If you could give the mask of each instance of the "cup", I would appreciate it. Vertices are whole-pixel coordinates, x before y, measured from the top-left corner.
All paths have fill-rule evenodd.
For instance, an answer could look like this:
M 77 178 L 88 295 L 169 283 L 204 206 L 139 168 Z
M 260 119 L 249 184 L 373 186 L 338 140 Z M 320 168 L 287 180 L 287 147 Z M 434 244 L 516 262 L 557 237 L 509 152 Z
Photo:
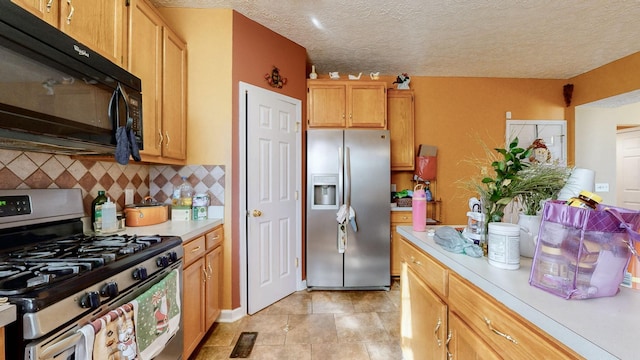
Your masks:
M 379 74 L 381 73 L 377 72 L 371 72 L 370 74 L 370 78 L 373 80 L 378 80 L 379 78 Z

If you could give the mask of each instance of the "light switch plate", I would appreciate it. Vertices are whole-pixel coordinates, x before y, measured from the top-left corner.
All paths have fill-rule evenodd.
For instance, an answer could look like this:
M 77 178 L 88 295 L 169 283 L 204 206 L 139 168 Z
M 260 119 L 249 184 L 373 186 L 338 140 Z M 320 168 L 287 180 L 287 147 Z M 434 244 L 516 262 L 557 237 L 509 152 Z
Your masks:
M 607 183 L 596 183 L 595 186 L 595 192 L 609 192 L 609 184 Z

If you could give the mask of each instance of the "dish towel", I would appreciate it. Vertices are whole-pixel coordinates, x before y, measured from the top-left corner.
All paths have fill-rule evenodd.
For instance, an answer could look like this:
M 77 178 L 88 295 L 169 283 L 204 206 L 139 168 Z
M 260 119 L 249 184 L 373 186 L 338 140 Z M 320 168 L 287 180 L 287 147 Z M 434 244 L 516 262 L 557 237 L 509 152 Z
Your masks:
M 172 337 L 178 331 L 180 323 L 181 311 L 178 270 L 174 270 L 144 293 L 131 302 L 134 310 L 134 320 L 139 354 L 141 360 L 149 360 L 158 355 Z
M 87 324 L 78 330 L 77 330 L 82 336 L 82 340 L 76 345 L 75 354 L 76 358 L 81 359 L 92 359 L 93 350 L 95 335 L 95 330 L 92 324 Z
M 133 318 L 134 314 L 133 309 L 130 305 L 124 305 L 110 312 L 91 323 L 95 331 L 95 338 L 93 348 L 93 360 L 109 360 L 113 359 L 134 360 L 139 359 L 138 354 L 137 345 L 135 341 L 135 330 Z
M 354 208 L 351 206 L 348 207 L 348 211 L 347 212 L 347 207 L 344 203 L 343 205 L 341 205 L 337 213 L 337 217 L 336 219 L 339 224 L 343 224 L 348 220 L 354 231 L 355 232 L 359 231 L 358 230 L 356 220 L 356 216 Z
M 122 165 L 128 164 L 131 155 L 135 161 L 140 161 L 141 159 L 138 146 L 132 129 L 124 126 L 120 126 L 116 131 L 116 145 L 115 158 L 118 163 Z

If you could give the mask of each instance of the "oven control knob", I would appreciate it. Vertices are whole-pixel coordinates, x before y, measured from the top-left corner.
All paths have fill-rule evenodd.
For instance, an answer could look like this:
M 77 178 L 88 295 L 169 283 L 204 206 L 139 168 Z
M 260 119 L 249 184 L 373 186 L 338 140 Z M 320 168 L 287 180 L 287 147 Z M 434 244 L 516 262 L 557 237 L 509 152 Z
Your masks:
M 119 293 L 118 286 L 116 282 L 108 282 L 102 287 L 100 291 L 100 295 L 103 297 L 113 298 L 117 296 Z
M 169 257 L 171 263 L 174 263 L 178 261 L 178 256 L 176 252 L 174 251 L 171 252 L 167 254 Z
M 168 267 L 170 263 L 170 260 L 168 255 L 163 255 L 156 259 L 156 263 L 158 267 Z
M 143 267 L 140 267 L 134 270 L 132 275 L 134 279 L 139 280 L 146 280 L 148 277 L 147 269 Z
M 100 302 L 99 293 L 95 291 L 90 291 L 92 292 L 87 292 L 80 300 L 80 306 L 83 308 L 88 308 L 95 309 L 99 307 L 100 306 Z

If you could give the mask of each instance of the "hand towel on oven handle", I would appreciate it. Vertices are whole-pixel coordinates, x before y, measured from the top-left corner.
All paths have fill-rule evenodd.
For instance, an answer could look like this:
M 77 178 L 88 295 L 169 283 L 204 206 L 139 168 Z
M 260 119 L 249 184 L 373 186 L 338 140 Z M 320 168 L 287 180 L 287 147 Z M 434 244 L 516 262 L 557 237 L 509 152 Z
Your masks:
M 140 360 L 150 360 L 159 354 L 172 337 L 178 331 L 180 323 L 181 311 L 178 270 L 174 270 L 144 293 L 131 302 L 134 310 L 134 317 L 139 355 Z
M 134 323 L 134 313 L 132 305 L 126 304 L 108 313 L 94 321 L 91 324 L 95 331 L 95 339 L 93 345 L 93 360 L 106 360 L 115 359 L 134 360 L 138 359 L 138 352 L 136 340 L 136 333 Z

